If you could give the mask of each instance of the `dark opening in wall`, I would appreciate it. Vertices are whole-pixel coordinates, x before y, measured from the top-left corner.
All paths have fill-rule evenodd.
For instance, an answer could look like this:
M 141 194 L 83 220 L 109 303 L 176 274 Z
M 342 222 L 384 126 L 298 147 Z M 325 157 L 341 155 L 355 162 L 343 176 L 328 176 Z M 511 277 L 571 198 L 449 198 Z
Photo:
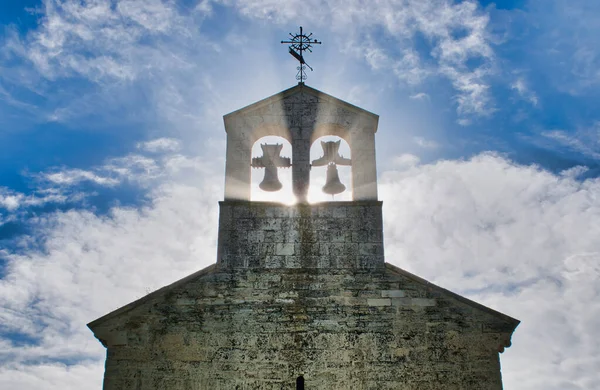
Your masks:
M 296 390 L 304 390 L 304 380 L 303 376 L 298 376 L 296 380 Z

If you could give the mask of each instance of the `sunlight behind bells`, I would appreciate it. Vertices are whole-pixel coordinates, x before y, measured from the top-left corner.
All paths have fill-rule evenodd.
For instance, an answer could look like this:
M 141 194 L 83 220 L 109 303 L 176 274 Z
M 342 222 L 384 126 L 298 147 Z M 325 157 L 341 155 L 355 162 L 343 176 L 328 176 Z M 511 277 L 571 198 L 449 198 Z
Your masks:
M 260 184 L 273 180 L 272 173 L 267 174 L 265 169 L 258 169 L 256 167 L 252 169 L 251 191 L 251 200 L 258 201 L 276 202 L 291 205 L 296 203 L 296 199 L 293 193 L 292 184 L 292 170 L 288 167 L 280 167 L 276 169 L 276 178 L 281 184 L 281 189 L 274 191 L 266 191 L 260 188 Z M 333 196 L 322 191 L 327 181 L 328 164 L 320 166 L 312 166 L 310 174 L 310 183 L 307 200 L 310 204 L 329 201 L 352 201 L 351 179 L 351 166 L 336 164 L 339 180 L 345 187 L 344 191 Z M 255 142 L 252 148 L 252 157 L 254 161 L 264 155 L 264 145 L 281 145 L 280 152 L 275 158 L 289 158 L 292 154 L 291 144 L 285 138 L 273 136 L 265 136 Z M 348 143 L 339 137 L 333 136 L 324 136 L 315 140 L 311 146 L 310 153 L 310 158 L 313 162 L 324 156 L 324 152 L 322 142 L 340 142 L 338 153 L 344 158 L 351 159 L 350 149 Z

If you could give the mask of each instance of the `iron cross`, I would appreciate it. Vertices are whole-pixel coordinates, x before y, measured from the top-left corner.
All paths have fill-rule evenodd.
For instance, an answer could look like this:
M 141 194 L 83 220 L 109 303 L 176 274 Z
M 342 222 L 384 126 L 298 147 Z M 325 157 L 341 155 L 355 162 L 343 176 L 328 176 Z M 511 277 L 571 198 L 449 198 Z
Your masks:
M 307 66 L 313 72 L 313 68 L 306 63 L 303 56 L 304 51 L 312 52 L 312 45 L 323 43 L 315 39 L 311 39 L 312 33 L 305 35 L 301 26 L 300 28 L 300 33 L 295 35 L 291 33 L 289 34 L 291 39 L 287 41 L 281 41 L 282 44 L 289 44 L 289 53 L 301 64 L 297 68 L 298 72 L 296 78 L 302 85 L 307 77 L 305 70 Z

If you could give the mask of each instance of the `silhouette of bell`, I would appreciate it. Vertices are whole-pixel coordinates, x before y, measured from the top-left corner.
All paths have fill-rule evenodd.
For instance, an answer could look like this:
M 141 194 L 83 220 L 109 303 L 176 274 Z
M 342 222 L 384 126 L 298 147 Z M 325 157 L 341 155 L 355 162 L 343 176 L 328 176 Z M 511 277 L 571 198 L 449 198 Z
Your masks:
M 254 168 L 265 168 L 265 175 L 263 181 L 259 184 L 259 188 L 265 191 L 272 192 L 278 191 L 282 188 L 282 184 L 279 180 L 277 171 L 278 167 L 290 167 L 291 165 L 290 158 L 286 158 L 279 155 L 283 146 L 282 144 L 261 144 L 261 148 L 264 156 L 252 158 L 251 166 Z
M 336 164 L 329 164 L 327 167 L 327 175 L 326 184 L 322 187 L 323 192 L 328 194 L 333 195 L 341 193 L 346 189 L 345 185 L 341 183 L 338 172 Z
M 282 187 L 282 183 L 279 181 L 278 176 L 277 167 L 266 167 L 265 171 L 265 175 L 263 181 L 259 184 L 259 188 L 265 191 L 272 192 L 279 191 Z

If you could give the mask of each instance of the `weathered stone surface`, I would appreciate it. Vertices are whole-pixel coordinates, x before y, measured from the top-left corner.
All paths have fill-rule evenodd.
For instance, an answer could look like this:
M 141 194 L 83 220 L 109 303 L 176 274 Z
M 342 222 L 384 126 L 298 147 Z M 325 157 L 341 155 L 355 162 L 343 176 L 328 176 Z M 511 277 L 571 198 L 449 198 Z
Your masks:
M 95 334 L 108 348 L 104 389 L 293 389 L 298 375 L 304 375 L 307 389 L 502 389 L 498 353 L 510 344 L 510 337 L 518 321 L 460 297 L 384 262 L 381 211 L 381 202 L 342 202 L 293 206 L 259 202 L 221 201 L 218 263 L 89 324 Z
M 89 325 L 108 348 L 104 389 L 293 389 L 298 375 L 304 375 L 307 389 L 502 389 L 498 353 L 508 343 L 517 321 L 473 303 L 423 281 L 393 266 L 366 270 L 350 269 L 255 269 L 249 268 L 225 269 L 215 265 L 150 295 Z M 402 299 L 404 304 L 393 304 Z
M 104 387 L 108 390 L 141 389 L 293 389 L 297 376 L 304 376 L 307 389 L 469 389 L 502 389 L 498 354 L 507 346 L 518 321 L 460 297 L 384 262 L 381 205 L 379 201 L 343 202 L 291 206 L 262 202 L 226 201 L 220 203 L 220 220 L 217 264 L 112 313 L 89 324 L 95 335 L 108 347 Z
M 316 205 L 302 205 L 288 206 L 275 203 L 263 202 L 224 201 L 220 203 L 219 248 L 217 262 L 220 266 L 230 268 L 273 268 L 334 268 L 357 269 L 384 267 L 381 201 L 345 202 L 327 202 Z

